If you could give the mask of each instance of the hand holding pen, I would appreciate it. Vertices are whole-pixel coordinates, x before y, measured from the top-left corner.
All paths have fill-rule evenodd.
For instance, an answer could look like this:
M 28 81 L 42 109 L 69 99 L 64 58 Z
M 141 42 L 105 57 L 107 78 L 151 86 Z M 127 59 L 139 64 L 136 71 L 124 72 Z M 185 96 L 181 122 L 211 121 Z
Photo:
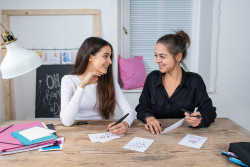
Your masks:
M 116 122 L 114 122 L 110 124 L 109 125 L 107 131 L 108 132 L 118 135 L 120 135 L 125 134 L 125 133 L 127 130 L 129 126 L 127 122 L 126 121 L 122 121 L 130 114 L 128 113 L 125 115 L 120 119 Z
M 199 125 L 201 122 L 202 118 L 200 112 L 196 111 L 198 112 L 193 112 L 183 109 L 181 109 L 184 113 L 186 117 L 185 120 L 186 123 L 193 127 L 195 127 L 199 126 Z

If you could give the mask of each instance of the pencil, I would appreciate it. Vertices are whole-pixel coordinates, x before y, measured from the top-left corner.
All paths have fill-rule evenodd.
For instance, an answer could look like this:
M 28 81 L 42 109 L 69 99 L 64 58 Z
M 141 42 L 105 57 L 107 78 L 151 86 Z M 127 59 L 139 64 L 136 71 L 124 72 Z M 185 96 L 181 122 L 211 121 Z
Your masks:
M 5 142 L 0 142 L 0 143 L 13 145 L 21 145 L 22 147 L 22 144 L 18 144 Z
M 11 125 L 7 127 L 1 131 L 0 132 L 1 134 L 3 132 L 14 125 L 15 124 Z

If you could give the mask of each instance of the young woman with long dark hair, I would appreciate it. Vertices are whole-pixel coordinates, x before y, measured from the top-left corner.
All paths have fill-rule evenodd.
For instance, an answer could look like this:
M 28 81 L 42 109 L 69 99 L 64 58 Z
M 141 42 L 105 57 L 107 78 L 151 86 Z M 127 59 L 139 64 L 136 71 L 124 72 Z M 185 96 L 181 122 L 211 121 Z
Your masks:
M 117 103 L 124 115 L 129 113 L 129 116 L 123 121 L 117 125 L 110 128 L 113 123 L 108 126 L 109 132 L 116 134 L 124 134 L 132 123 L 134 119 L 134 111 L 128 103 L 125 98 L 118 84 L 119 83 L 114 82 L 113 77 L 112 65 L 113 51 L 111 44 L 101 38 L 95 37 L 90 37 L 84 41 L 79 50 L 77 55 L 75 64 L 74 69 L 71 75 L 66 75 L 62 78 L 61 87 L 61 111 L 60 116 L 62 123 L 66 126 L 71 126 L 75 120 L 87 120 L 110 119 L 114 114 L 115 107 Z

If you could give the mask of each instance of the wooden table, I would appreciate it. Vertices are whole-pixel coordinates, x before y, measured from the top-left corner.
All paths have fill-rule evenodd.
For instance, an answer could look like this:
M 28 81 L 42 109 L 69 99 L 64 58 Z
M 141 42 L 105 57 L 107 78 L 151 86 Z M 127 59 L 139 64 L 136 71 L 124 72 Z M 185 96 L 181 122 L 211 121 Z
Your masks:
M 215 166 L 236 166 L 225 157 L 226 156 L 221 155 L 221 151 L 227 150 L 230 142 L 242 142 L 240 141 L 250 142 L 250 132 L 244 129 L 230 120 L 225 118 L 218 118 L 215 123 L 208 128 L 195 129 L 191 128 L 185 123 L 180 127 L 170 132 L 166 135 L 161 135 L 159 136 L 153 135 L 144 129 L 144 125 L 140 121 L 135 120 L 131 128 L 126 135 L 118 139 L 113 140 L 106 143 L 91 143 L 87 134 L 91 134 L 104 132 L 111 121 L 106 120 L 96 121 L 88 121 L 88 125 L 76 125 L 69 127 L 63 126 L 61 122 L 57 120 L 46 120 L 45 123 L 53 123 L 58 137 L 65 137 L 65 143 L 62 151 L 38 152 L 37 150 L 2 156 L 0 156 L 0 166 L 6 167 L 9 166 L 13 167 L 16 166 L 69 166 L 120 166 L 124 167 L 145 166 L 169 166 L 173 167 L 184 166 L 206 166 L 210 167 Z M 143 153 L 125 149 L 122 148 L 135 137 L 140 137 L 154 140 L 153 144 Z M 208 138 L 204 145 L 199 149 L 192 148 L 180 145 L 177 143 L 187 134 L 191 134 L 206 137 Z M 163 128 L 170 126 L 178 120 L 176 119 L 164 119 L 166 120 L 161 120 Z M 2 124 L 1 126 L 26 122 L 29 121 L 9 121 Z

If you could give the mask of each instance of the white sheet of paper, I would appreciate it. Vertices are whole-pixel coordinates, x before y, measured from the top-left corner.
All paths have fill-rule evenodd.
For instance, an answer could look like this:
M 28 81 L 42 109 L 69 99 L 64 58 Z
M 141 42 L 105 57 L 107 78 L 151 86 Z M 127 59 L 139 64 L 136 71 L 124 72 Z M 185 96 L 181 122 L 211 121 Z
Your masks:
M 120 138 L 122 135 L 116 135 L 109 132 L 104 132 L 102 133 L 92 134 L 88 134 L 89 138 L 90 138 L 91 142 L 100 142 L 104 143 L 114 139 Z
M 161 134 L 165 134 L 175 129 L 183 124 L 185 118 L 184 118 L 180 120 L 179 121 L 172 125 L 167 128 L 164 129 L 164 132 L 163 130 Z
M 144 152 L 154 141 L 154 140 L 143 138 L 138 137 L 134 137 L 134 138 L 122 148 L 127 149 L 128 149 L 140 152 Z
M 55 132 L 55 130 L 46 129 L 41 127 L 37 127 L 39 126 L 31 128 L 30 128 L 22 131 L 18 133 L 30 140 L 33 140 L 48 136 Z
M 204 137 L 188 134 L 178 143 L 178 144 L 186 146 L 195 148 L 200 149 L 202 145 L 206 142 L 207 138 L 208 137 Z

